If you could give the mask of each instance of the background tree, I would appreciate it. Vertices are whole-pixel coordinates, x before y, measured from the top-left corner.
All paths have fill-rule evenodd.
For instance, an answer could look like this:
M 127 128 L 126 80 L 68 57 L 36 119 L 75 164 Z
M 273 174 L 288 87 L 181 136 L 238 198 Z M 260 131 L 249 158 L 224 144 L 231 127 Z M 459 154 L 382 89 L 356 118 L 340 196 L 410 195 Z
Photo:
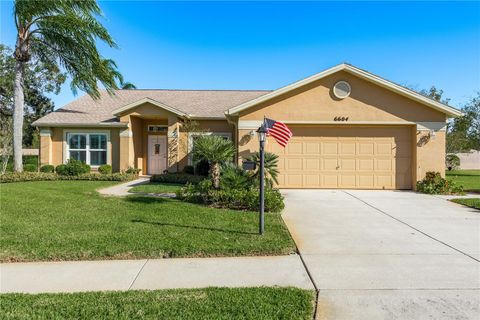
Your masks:
M 23 146 L 30 147 L 38 147 L 38 135 L 31 123 L 50 112 L 54 110 L 54 103 L 46 94 L 51 93 L 58 94 L 61 86 L 66 81 L 66 75 L 60 71 L 56 65 L 46 65 L 40 61 L 33 59 L 25 65 L 24 73 L 25 77 L 24 87 L 25 101 L 24 107 L 23 142 Z M 13 100 L 14 96 L 12 83 L 15 76 L 14 68 L 15 64 L 15 60 L 12 55 L 12 50 L 7 46 L 0 44 L 0 115 L 3 121 L 12 121 L 13 111 Z
M 123 82 L 121 83 L 120 84 L 120 88 L 123 90 L 133 90 L 138 88 L 132 83 L 128 82 Z
M 123 80 L 114 61 L 103 58 L 97 48 L 97 41 L 102 42 L 113 48 L 117 46 L 106 29 L 97 19 L 103 13 L 95 0 L 70 0 L 40 1 L 16 0 L 14 6 L 14 16 L 17 32 L 15 50 L 13 55 L 15 60 L 13 85 L 14 99 L 13 126 L 14 171 L 22 171 L 22 148 L 25 96 L 25 69 L 27 64 L 34 59 L 47 66 L 55 66 L 59 69 L 63 68 L 71 78 L 71 89 L 75 94 L 80 89 L 95 98 L 99 98 L 99 84 L 102 84 L 111 94 Z
M 194 151 L 193 156 L 195 160 L 205 159 L 209 161 L 210 165 L 210 172 L 213 186 L 217 190 L 220 186 L 221 163 L 231 162 L 235 154 L 235 149 L 232 142 L 220 136 L 199 136 L 194 142 Z
M 465 115 L 456 118 L 450 119 L 447 126 L 446 149 L 447 154 L 451 153 L 466 152 L 473 150 L 480 150 L 480 92 L 477 92 L 475 97 L 471 98 L 461 109 Z M 421 90 L 420 93 L 437 101 L 446 104 L 451 100 L 443 97 L 443 90 L 439 89 L 433 86 L 428 90 Z

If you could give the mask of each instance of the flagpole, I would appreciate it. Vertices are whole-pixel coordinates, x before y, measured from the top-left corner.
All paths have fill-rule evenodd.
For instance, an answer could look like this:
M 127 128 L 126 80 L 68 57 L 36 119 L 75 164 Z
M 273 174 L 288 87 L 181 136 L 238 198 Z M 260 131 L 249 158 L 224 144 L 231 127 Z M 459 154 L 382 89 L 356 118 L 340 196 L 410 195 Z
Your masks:
M 260 204 L 259 221 L 259 234 L 262 235 L 264 234 L 264 190 L 265 186 L 264 181 L 265 183 L 264 174 L 264 149 L 266 137 L 265 118 L 264 116 L 264 121 L 258 130 L 260 146 L 260 151 L 259 153 L 260 157 L 259 180 L 260 178 L 259 199 Z

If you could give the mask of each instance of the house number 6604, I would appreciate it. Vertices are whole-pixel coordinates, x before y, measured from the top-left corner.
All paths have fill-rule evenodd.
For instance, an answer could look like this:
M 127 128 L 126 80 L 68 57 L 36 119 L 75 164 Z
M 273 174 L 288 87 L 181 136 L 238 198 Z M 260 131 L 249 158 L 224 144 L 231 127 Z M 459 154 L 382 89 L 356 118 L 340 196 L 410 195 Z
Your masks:
M 336 116 L 335 118 L 334 116 L 334 121 L 348 121 L 348 117 L 344 117 Z

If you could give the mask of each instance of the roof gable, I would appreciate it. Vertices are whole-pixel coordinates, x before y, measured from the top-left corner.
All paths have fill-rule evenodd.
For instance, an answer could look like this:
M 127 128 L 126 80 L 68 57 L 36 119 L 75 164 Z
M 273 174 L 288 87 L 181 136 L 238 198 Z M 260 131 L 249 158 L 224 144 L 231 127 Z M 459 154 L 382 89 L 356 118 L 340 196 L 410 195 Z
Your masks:
M 431 99 L 420 94 L 414 91 L 382 78 L 363 70 L 348 64 L 343 63 L 301 80 L 256 98 L 229 109 L 224 113 L 227 115 L 236 115 L 240 112 L 264 102 L 321 79 L 338 72 L 343 71 L 350 73 L 358 77 L 373 83 L 401 95 L 444 113 L 449 116 L 454 117 L 462 115 L 462 112 L 454 108 Z

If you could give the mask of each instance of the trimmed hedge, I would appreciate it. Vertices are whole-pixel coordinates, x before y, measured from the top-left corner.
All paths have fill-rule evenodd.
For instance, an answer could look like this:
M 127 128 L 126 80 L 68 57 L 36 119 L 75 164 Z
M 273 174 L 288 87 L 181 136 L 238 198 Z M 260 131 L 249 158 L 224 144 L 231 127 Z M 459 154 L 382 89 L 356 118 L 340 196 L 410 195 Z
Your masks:
M 24 164 L 23 166 L 23 170 L 26 172 L 36 172 L 37 170 L 37 165 L 33 164 Z
M 196 184 L 200 182 L 206 178 L 206 177 L 202 176 L 180 173 L 167 173 L 165 174 L 153 175 L 150 179 L 151 183 L 152 182 L 171 183 L 182 184 L 188 184 L 186 183 Z
M 0 176 L 0 183 L 24 182 L 33 181 L 45 181 L 68 180 L 78 180 L 101 181 L 130 181 L 136 179 L 138 175 L 124 173 L 102 174 L 89 173 L 76 176 L 60 175 L 55 173 L 33 172 L 23 172 L 19 173 L 6 173 Z

